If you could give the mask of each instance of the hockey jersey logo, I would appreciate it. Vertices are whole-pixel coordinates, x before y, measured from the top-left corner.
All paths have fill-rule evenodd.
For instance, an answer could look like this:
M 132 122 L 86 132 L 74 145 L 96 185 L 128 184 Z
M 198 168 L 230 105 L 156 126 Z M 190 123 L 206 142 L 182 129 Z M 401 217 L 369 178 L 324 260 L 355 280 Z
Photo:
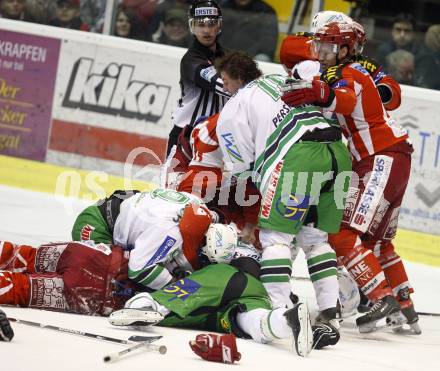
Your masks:
M 94 60 L 87 58 L 80 58 L 74 64 L 64 98 L 62 103 L 63 107 L 78 108 L 83 110 L 115 115 L 119 115 L 124 117 L 142 119 L 148 121 L 156 122 L 162 117 L 171 88 L 170 86 L 156 84 L 152 82 L 141 81 L 132 79 L 135 69 L 135 65 L 109 63 L 101 73 L 92 72 Z
M 144 267 L 148 267 L 160 262 L 163 261 L 177 241 L 176 239 L 170 236 L 166 236 L 166 237 L 155 253 L 147 263 Z
M 187 278 L 177 281 L 171 285 L 168 286 L 163 289 L 163 292 L 174 295 L 167 301 L 172 301 L 178 299 L 184 301 L 192 294 L 198 291 L 202 286 L 197 282 Z
M 334 84 L 336 82 L 341 79 L 342 79 L 342 71 L 343 65 L 335 65 L 337 66 L 330 67 L 322 73 L 321 77 L 320 79 L 330 85 Z
M 241 155 L 238 150 L 237 145 L 236 147 L 234 136 L 230 133 L 226 133 L 221 135 L 225 143 L 226 150 L 232 162 L 244 162 Z

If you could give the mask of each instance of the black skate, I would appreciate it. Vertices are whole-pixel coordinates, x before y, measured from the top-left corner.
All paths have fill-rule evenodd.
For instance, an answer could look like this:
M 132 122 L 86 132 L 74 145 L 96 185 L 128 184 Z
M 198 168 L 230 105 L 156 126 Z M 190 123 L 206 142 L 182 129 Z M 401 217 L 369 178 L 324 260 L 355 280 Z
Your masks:
M 359 288 L 360 302 L 357 308 L 357 309 L 359 313 L 365 313 L 369 311 L 372 307 L 373 305 L 372 301 L 370 301 L 366 295 L 362 293 L 362 292 Z
M 400 306 L 397 300 L 393 296 L 389 295 L 390 296 L 386 296 L 373 305 L 371 309 L 362 316 L 358 317 L 356 320 L 356 324 L 359 328 L 360 333 L 368 333 L 379 330 L 383 328 L 391 328 L 396 327 L 402 325 L 401 321 L 399 320 Z M 387 318 L 391 319 L 389 323 L 384 325 L 380 325 L 377 323 L 381 320 Z
M 315 320 L 315 325 L 312 325 L 313 337 L 313 349 L 321 349 L 327 346 L 332 345 L 336 345 L 340 338 L 339 327 L 339 318 L 341 318 L 340 310 L 337 306 L 332 308 L 329 308 L 320 312 Z
M 287 320 L 288 325 L 291 327 L 293 334 L 295 349 L 298 355 L 304 357 L 308 356 L 312 349 L 313 341 L 313 337 L 311 325 L 309 312 L 306 303 L 300 303 L 295 305 L 292 309 L 287 310 L 284 314 Z
M 400 326 L 393 329 L 394 332 L 401 334 L 420 335 L 422 331 L 418 323 L 419 319 L 417 312 L 416 312 L 412 301 L 410 298 L 410 292 L 408 286 L 398 291 L 397 295 L 401 308 L 402 317 L 406 320 L 407 326 Z
M 108 320 L 112 325 L 117 326 L 145 326 L 157 324 L 159 322 L 164 319 L 163 315 L 151 308 L 142 308 L 138 309 L 126 308 L 114 312 L 110 314 Z

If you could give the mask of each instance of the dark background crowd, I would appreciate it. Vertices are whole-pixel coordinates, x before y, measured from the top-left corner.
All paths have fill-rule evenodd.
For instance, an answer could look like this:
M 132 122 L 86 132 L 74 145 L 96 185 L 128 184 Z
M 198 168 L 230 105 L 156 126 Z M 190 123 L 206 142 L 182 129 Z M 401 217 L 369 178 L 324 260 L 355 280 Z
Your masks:
M 427 7 L 436 0 L 426 0 L 415 10 L 410 7 L 415 1 L 406 0 L 398 1 L 394 7 L 394 0 L 384 2 L 372 0 L 362 0 L 362 6 L 358 6 L 355 19 L 364 24 L 367 32 L 368 40 L 365 54 L 378 60 L 400 83 L 440 90 L 440 17 L 440 1 L 437 9 Z M 188 25 L 187 11 L 190 0 L 118 0 L 112 33 L 117 36 L 187 48 L 192 40 Z M 222 45 L 227 49 L 245 50 L 258 60 L 278 62 L 277 50 L 284 33 L 280 32 L 279 21 L 275 9 L 263 0 L 218 0 L 223 12 L 223 29 L 221 37 Z M 0 17 L 38 23 L 91 32 L 102 32 L 104 23 L 106 0 L 0 0 Z M 426 14 L 437 14 L 437 18 L 427 19 Z M 375 8 L 378 14 L 371 14 Z

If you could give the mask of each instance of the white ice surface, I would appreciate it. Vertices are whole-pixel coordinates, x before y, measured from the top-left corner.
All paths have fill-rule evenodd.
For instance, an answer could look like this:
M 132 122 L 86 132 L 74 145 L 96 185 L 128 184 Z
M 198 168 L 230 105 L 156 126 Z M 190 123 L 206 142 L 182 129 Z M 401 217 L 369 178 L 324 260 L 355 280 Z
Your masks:
M 136 351 L 125 356 L 114 364 L 105 364 L 102 360 L 104 355 L 122 350 L 127 346 L 89 339 L 50 330 L 30 327 L 20 324 L 13 324 L 15 335 L 13 342 L 9 343 L 0 342 L 0 371 L 51 371 L 72 370 L 89 371 L 112 370 L 163 370 L 184 371 L 236 369 L 254 371 L 321 371 L 325 370 L 350 371 L 402 370 L 411 371 L 440 370 L 440 317 L 422 316 L 420 322 L 423 332 L 421 336 L 409 336 L 397 335 L 390 332 L 379 332 L 369 335 L 360 335 L 355 327 L 353 318 L 343 321 L 341 332 L 342 339 L 334 348 L 311 352 L 310 357 L 305 359 L 295 355 L 288 340 L 268 345 L 257 344 L 250 340 L 238 339 L 238 349 L 242 355 L 241 361 L 233 366 L 203 361 L 193 354 L 187 343 L 201 331 L 194 331 L 157 327 L 149 328 L 148 333 L 164 335 L 158 343 L 166 345 L 169 352 L 164 356 L 152 351 Z M 60 200 L 47 194 L 0 186 L 0 239 L 36 245 L 44 242 L 69 240 L 70 230 L 75 217 L 89 202 L 74 199 Z M 124 339 L 134 334 L 142 335 L 146 333 L 113 327 L 103 318 L 9 307 L 1 307 L 12 317 Z M 413 297 L 418 311 L 440 313 L 440 269 L 418 264 L 406 262 L 408 273 L 416 291 Z M 316 306 L 311 282 L 293 280 L 295 291 L 307 300 L 313 311 Z M 294 267 L 294 276 L 306 276 L 306 266 L 301 255 Z

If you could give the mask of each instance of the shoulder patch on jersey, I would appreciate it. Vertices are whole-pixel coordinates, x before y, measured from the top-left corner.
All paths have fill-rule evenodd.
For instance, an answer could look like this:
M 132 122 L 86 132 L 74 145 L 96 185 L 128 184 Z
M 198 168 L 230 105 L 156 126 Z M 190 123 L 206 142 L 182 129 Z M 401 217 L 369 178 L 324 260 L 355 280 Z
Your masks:
M 174 238 L 170 236 L 166 236 L 166 237 L 155 253 L 151 258 L 146 264 L 144 268 L 151 266 L 163 260 L 171 249 L 175 244 L 177 240 Z
M 353 59 L 353 62 L 357 62 L 358 63 L 372 75 L 374 76 L 382 67 L 377 61 L 372 58 L 367 57 L 365 56 L 359 55 Z
M 204 79 L 209 82 L 211 82 L 213 77 L 217 74 L 217 72 L 214 66 L 211 66 L 200 70 L 200 76 Z
M 322 73 L 322 74 L 320 79 L 330 85 L 343 78 L 342 77 L 342 70 L 344 66 L 343 64 L 335 66 L 330 67 Z
M 351 64 L 351 68 L 352 68 L 358 71 L 364 75 L 367 76 L 371 75 L 370 74 L 362 65 L 356 62 L 355 62 Z

